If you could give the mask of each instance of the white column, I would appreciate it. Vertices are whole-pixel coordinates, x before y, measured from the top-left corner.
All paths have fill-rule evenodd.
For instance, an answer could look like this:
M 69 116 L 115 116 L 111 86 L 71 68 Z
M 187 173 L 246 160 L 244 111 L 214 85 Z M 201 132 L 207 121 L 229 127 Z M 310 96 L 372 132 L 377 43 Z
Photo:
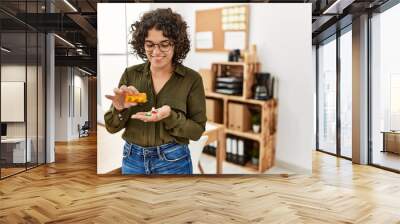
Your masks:
M 54 46 L 55 48 L 54 39 L 54 35 L 50 33 L 46 37 L 46 48 L 47 46 L 46 57 L 47 64 L 46 81 L 47 88 L 46 97 L 47 97 L 46 102 L 47 103 L 46 110 L 46 116 L 47 114 L 46 121 L 46 141 L 47 145 L 46 152 L 46 163 L 51 163 L 55 161 L 55 148 L 54 144 L 55 122 L 55 65 L 55 61 Z
M 54 143 L 55 123 L 55 44 L 53 32 L 46 35 L 46 97 L 46 109 L 45 107 L 46 113 L 46 163 L 50 163 L 55 162 L 55 147 Z M 54 12 L 54 5 L 50 1 L 46 1 L 47 12 Z
M 352 37 L 352 53 L 353 51 L 352 60 L 353 64 L 352 92 L 353 97 L 352 102 L 352 159 L 354 163 L 361 164 L 368 164 L 368 81 L 368 15 L 363 15 L 353 20 L 352 28 L 353 32 Z

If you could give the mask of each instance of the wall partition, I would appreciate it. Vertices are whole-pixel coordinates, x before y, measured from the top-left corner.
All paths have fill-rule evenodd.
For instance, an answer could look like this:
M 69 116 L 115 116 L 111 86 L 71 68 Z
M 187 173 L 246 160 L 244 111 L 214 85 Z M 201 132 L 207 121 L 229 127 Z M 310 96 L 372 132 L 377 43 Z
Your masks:
M 352 25 L 348 25 L 317 45 L 316 57 L 317 77 L 317 146 L 317 150 L 348 159 L 352 158 L 352 64 Z
M 340 74 L 340 112 L 340 152 L 341 156 L 348 158 L 352 158 L 352 76 L 352 27 L 351 25 L 341 31 L 340 42 L 339 56 Z
M 318 149 L 329 153 L 336 154 L 336 106 L 336 77 L 337 79 L 336 70 L 336 36 L 333 36 L 320 44 L 317 51 L 318 57 L 318 85 L 318 117 Z
M 1 113 L 0 117 L 1 123 L 0 166 L 0 179 L 4 178 L 37 166 L 45 162 L 45 60 L 45 34 L 22 22 L 18 18 L 22 12 L 38 13 L 43 11 L 43 1 L 19 1 L 18 5 L 20 12 L 14 13 L 9 13 L 1 8 L 0 15 L 1 22 L 0 33 L 0 38 L 1 54 L 0 59 L 1 103 L 0 107 Z M 7 3 L 7 1 L 0 3 L 0 7 Z

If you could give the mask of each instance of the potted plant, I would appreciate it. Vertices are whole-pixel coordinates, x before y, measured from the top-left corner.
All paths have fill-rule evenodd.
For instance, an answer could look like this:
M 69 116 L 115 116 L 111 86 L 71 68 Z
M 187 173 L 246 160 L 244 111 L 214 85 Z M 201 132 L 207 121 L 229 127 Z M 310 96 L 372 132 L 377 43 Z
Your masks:
M 253 145 L 253 147 L 251 153 L 251 163 L 255 165 L 258 165 L 259 161 L 259 151 L 258 146 L 255 142 Z
M 260 113 L 256 112 L 258 113 L 255 113 L 253 114 L 251 120 L 252 118 L 252 129 L 254 133 L 259 133 L 261 128 L 260 125 L 260 121 L 261 117 Z

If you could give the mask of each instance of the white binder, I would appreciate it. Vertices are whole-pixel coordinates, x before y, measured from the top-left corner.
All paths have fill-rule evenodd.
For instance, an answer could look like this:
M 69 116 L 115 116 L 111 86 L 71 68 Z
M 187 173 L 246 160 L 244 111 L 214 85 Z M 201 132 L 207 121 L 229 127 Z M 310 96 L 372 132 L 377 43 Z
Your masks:
M 232 139 L 229 137 L 227 137 L 226 140 L 226 151 L 227 153 L 231 153 L 232 151 Z
M 239 141 L 238 139 L 238 155 L 240 156 L 244 156 L 244 142 L 241 138 Z
M 234 138 L 232 140 L 232 153 L 233 155 L 237 155 L 238 154 L 237 147 L 237 140 L 238 139 Z

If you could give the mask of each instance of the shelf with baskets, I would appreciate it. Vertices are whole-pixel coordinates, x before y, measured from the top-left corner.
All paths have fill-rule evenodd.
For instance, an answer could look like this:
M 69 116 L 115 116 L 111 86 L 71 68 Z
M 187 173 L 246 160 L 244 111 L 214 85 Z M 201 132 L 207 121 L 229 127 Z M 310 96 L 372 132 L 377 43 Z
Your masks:
M 263 100 L 258 100 L 252 99 L 252 88 L 255 79 L 255 75 L 260 69 L 260 63 L 228 62 L 213 62 L 210 70 L 199 70 L 202 76 L 205 89 L 207 113 L 208 120 L 225 125 L 225 132 L 227 136 L 235 136 L 241 139 L 249 140 L 257 142 L 259 146 L 258 159 L 259 162 L 257 168 L 259 172 L 263 172 L 272 167 L 274 162 L 275 155 L 276 121 L 276 112 L 277 102 L 275 99 Z M 241 91 L 232 91 L 234 95 L 220 93 L 224 91 L 215 92 L 222 85 L 217 85 L 216 81 L 220 77 L 229 77 L 231 76 L 236 77 L 240 81 Z M 258 133 L 253 131 L 253 123 L 258 121 L 259 127 Z M 258 113 L 258 119 L 252 119 Z M 254 165 L 250 166 L 246 164 L 246 167 L 255 167 Z

